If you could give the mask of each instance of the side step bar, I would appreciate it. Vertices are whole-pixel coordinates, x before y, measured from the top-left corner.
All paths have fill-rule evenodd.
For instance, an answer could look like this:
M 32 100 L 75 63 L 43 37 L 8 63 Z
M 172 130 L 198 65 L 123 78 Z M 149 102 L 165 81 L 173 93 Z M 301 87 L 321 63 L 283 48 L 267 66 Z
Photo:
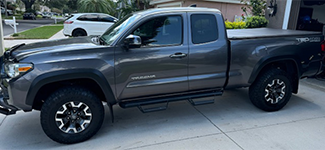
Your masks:
M 200 105 L 206 104 L 210 104 L 214 102 L 214 98 L 207 100 L 197 100 L 195 99 L 201 98 L 217 96 L 220 96 L 224 93 L 221 91 L 212 91 L 214 92 L 199 93 L 195 93 L 184 95 L 171 97 L 155 98 L 138 101 L 134 101 L 124 102 L 119 103 L 120 107 L 124 108 L 137 107 L 141 110 L 140 111 L 144 113 L 158 111 L 162 110 L 166 110 L 168 108 L 168 104 L 169 102 L 185 100 L 189 100 L 190 103 L 195 106 Z M 148 105 L 152 105 L 155 104 L 160 104 L 160 106 L 152 107 L 148 107 Z
M 143 105 L 137 106 L 139 110 L 143 113 L 146 113 L 159 111 L 166 110 L 168 107 L 169 102 L 167 102 L 163 103 L 156 104 L 150 105 Z M 154 105 L 156 106 L 153 106 Z
M 214 102 L 214 98 L 215 100 L 214 96 L 212 99 L 211 96 L 208 100 L 204 100 L 192 99 L 187 100 L 194 106 L 202 105 L 209 104 L 213 104 Z

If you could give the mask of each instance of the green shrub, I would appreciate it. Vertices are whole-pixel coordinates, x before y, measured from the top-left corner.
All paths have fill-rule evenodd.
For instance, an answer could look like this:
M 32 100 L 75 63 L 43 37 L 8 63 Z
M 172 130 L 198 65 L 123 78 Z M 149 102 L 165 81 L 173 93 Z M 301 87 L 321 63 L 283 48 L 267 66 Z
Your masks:
M 232 24 L 232 22 L 226 21 L 225 22 L 226 29 L 233 29 Z
M 238 21 L 232 22 L 226 21 L 225 24 L 226 25 L 226 29 L 244 29 L 246 27 L 246 23 L 243 21 Z
M 15 15 L 16 14 L 17 14 L 21 15 L 25 12 L 17 10 L 16 11 Z
M 38 15 L 35 17 L 39 18 L 43 18 L 43 16 L 42 15 Z
M 259 16 L 253 16 L 251 17 L 247 17 L 246 20 L 246 27 L 249 28 L 257 28 L 266 27 L 268 23 L 268 21 L 265 17 Z
M 20 35 L 17 33 L 15 33 L 11 36 L 16 37 Z

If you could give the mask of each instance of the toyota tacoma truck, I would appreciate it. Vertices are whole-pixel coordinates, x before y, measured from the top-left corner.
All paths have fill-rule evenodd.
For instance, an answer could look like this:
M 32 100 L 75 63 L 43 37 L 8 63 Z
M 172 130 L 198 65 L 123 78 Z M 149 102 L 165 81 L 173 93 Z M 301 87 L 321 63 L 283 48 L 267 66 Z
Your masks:
M 143 112 L 148 112 L 166 109 L 169 102 L 187 100 L 194 105 L 198 105 L 212 103 L 215 96 L 221 96 L 226 89 L 234 88 L 249 87 L 249 96 L 252 104 L 265 111 L 277 111 L 285 106 L 293 93 L 298 93 L 299 78 L 314 76 L 322 72 L 324 68 L 323 60 L 325 47 L 323 34 L 318 32 L 296 31 L 264 28 L 260 29 L 226 30 L 223 17 L 220 11 L 216 9 L 200 8 L 167 8 L 165 9 L 153 9 L 130 14 L 109 28 L 104 34 L 98 37 L 81 37 L 17 45 L 6 51 L 0 60 L 1 66 L 1 80 L 0 113 L 7 115 L 15 114 L 19 110 L 26 112 L 34 110 L 40 110 L 40 120 L 42 128 L 48 137 L 57 142 L 67 144 L 85 141 L 93 136 L 101 127 L 104 117 L 104 102 L 108 106 L 113 119 L 113 105 L 118 104 L 121 108 L 137 107 Z

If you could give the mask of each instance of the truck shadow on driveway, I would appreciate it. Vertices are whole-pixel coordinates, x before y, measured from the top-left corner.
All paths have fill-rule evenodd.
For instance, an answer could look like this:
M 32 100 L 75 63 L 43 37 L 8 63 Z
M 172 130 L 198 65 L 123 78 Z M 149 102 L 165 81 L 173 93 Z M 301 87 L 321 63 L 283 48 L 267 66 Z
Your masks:
M 20 112 L 16 115 L 7 117 L 0 126 L 0 144 L 3 149 L 36 149 L 50 148 L 59 149 L 63 148 L 68 149 L 74 148 L 91 149 L 124 149 L 140 147 L 148 145 L 170 142 L 198 137 L 203 137 L 217 135 L 224 133 L 246 130 L 296 121 L 321 116 L 325 108 L 325 104 L 319 103 L 319 99 L 314 100 L 303 98 L 308 96 L 307 94 L 297 95 L 293 95 L 286 107 L 279 111 L 275 112 L 264 112 L 254 107 L 249 100 L 247 88 L 237 89 L 227 91 L 222 97 L 217 97 L 214 104 L 198 106 L 192 106 L 189 102 L 185 101 L 174 102 L 169 104 L 169 108 L 165 111 L 142 114 L 137 108 L 122 109 L 117 106 L 114 107 L 115 117 L 115 123 L 111 123 L 109 111 L 105 105 L 106 116 L 102 127 L 98 133 L 91 139 L 82 143 L 67 145 L 62 145 L 52 141 L 46 136 L 42 130 L 39 119 L 40 112 L 35 111 L 31 113 L 26 113 Z

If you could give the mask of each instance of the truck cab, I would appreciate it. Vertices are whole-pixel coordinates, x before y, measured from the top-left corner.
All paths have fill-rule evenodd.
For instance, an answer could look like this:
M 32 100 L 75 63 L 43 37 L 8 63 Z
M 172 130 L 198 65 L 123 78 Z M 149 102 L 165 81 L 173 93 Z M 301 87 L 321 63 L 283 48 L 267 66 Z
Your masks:
M 141 19 L 130 26 L 119 38 L 136 40 L 142 42 L 137 46 L 131 46 L 127 47 L 123 46 L 125 40 L 116 40 L 115 69 L 117 75 L 121 74 L 122 76 L 116 76 L 116 95 L 119 100 L 123 101 L 132 98 L 140 97 L 144 95 L 162 95 L 201 90 L 222 90 L 226 82 L 228 55 L 228 44 L 225 29 L 223 23 L 218 24 L 217 22 L 224 22 L 221 13 L 215 10 L 213 12 L 204 10 L 192 12 L 176 11 L 166 12 L 157 14 L 153 11 L 151 15 L 139 13 Z M 156 88 L 152 89 L 153 85 Z

